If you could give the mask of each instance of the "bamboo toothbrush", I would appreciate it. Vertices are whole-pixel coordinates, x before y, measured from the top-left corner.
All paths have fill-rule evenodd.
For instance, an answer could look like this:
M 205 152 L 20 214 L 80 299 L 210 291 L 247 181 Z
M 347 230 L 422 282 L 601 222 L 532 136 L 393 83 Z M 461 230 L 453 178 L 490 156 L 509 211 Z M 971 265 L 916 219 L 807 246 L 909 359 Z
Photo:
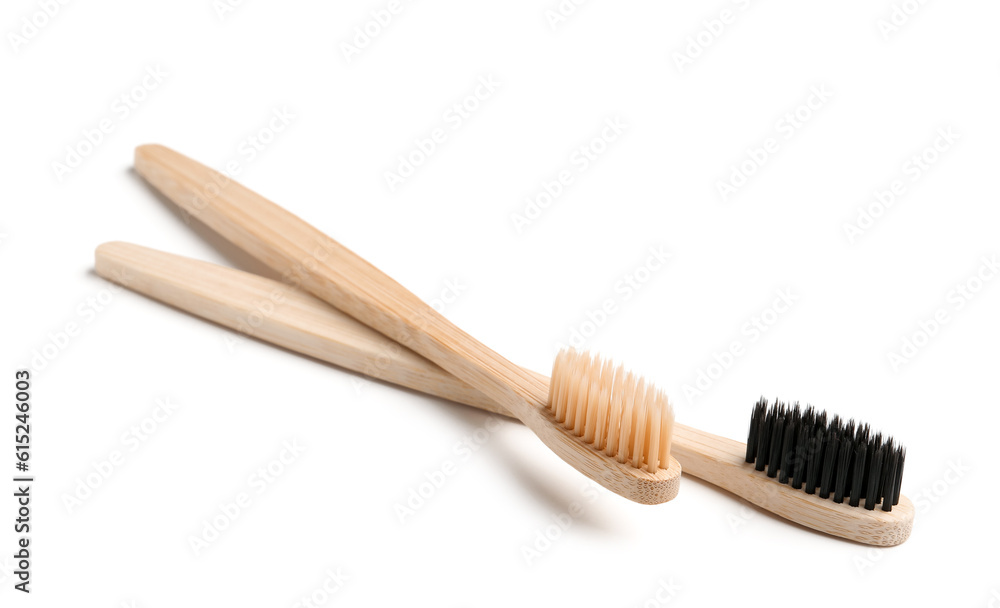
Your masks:
M 161 145 L 147 145 L 136 148 L 135 167 L 138 173 L 181 208 L 303 289 L 432 361 L 497 403 L 528 427 L 562 459 L 602 486 L 636 502 L 653 505 L 673 499 L 678 491 L 680 465 L 669 455 L 673 410 L 662 391 L 612 363 L 573 352 L 561 353 L 554 362 L 551 389 L 536 376 L 513 364 L 450 323 L 443 316 L 365 260 L 288 211 L 213 170 Z
M 178 308 L 276 345 L 377 378 L 495 413 L 510 415 L 507 409 L 424 358 L 313 297 L 283 283 L 233 269 L 125 243 L 105 243 L 96 250 L 96 269 L 99 275 Z M 890 493 L 891 511 L 868 509 L 875 501 L 861 500 L 861 494 L 870 495 L 867 489 L 850 492 L 850 499 L 838 504 L 836 490 L 832 498 L 822 498 L 824 470 L 813 458 L 813 491 L 819 490 L 819 495 L 808 493 L 809 455 L 824 454 L 817 448 L 804 453 L 803 490 L 794 489 L 796 462 L 792 461 L 791 473 L 773 479 L 747 462 L 748 446 L 676 423 L 671 450 L 687 473 L 706 480 L 782 517 L 820 531 L 867 544 L 889 546 L 901 543 L 910 535 L 914 513 L 912 504 L 898 492 L 902 469 L 900 462 Z M 770 429 L 778 423 L 760 415 L 764 409 L 761 404 L 754 408 L 751 445 L 762 445 L 761 424 Z M 525 371 L 543 385 L 549 382 L 543 375 Z M 828 475 L 827 488 L 839 486 L 835 475 Z M 261 302 L 274 303 L 262 314 Z M 763 455 L 753 448 L 753 458 Z

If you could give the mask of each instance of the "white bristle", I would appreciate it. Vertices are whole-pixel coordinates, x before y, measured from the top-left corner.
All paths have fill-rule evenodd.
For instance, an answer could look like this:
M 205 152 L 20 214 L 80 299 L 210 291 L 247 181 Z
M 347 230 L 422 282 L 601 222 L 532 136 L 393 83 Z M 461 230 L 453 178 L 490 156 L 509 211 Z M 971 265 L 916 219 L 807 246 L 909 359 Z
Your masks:
M 654 386 L 625 369 L 599 357 L 569 349 L 561 351 L 554 362 L 550 386 L 549 407 L 556 420 L 582 440 L 621 462 L 653 472 L 661 467 L 666 468 L 670 452 L 670 443 L 674 418 L 673 409 L 665 394 Z

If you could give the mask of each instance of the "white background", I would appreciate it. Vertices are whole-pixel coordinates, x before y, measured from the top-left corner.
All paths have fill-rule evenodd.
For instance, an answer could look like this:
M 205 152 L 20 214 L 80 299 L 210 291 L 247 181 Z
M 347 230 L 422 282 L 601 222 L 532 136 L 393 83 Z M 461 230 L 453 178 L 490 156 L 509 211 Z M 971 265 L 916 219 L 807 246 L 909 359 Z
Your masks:
M 321 589 L 329 571 L 348 577 L 324 605 L 568 603 L 611 606 L 846 602 L 994 606 L 1000 603 L 996 469 L 1000 281 L 974 278 L 1000 249 L 996 183 L 1000 60 L 995 2 L 839 2 L 587 2 L 552 27 L 553 2 L 403 2 L 389 23 L 350 58 L 344 48 L 387 2 L 246 2 L 222 14 L 211 0 L 69 2 L 32 34 L 39 3 L 17 0 L 3 4 L 3 145 L 0 149 L 3 392 L 12 398 L 14 369 L 33 366 L 32 595 L 13 592 L 13 407 L 5 397 L 0 532 L 0 601 L 5 605 L 163 606 L 216 604 L 290 606 Z M 880 551 L 799 528 L 688 476 L 676 501 L 649 508 L 594 489 L 518 424 L 505 423 L 467 460 L 452 447 L 488 423 L 484 413 L 381 384 L 235 334 L 132 293 L 116 291 L 92 272 L 93 249 L 103 241 L 123 240 L 257 272 L 268 271 L 179 214 L 131 171 L 133 148 L 160 142 L 219 169 L 236 160 L 241 181 L 323 229 L 429 301 L 447 295 L 446 316 L 517 363 L 547 373 L 557 347 L 579 329 L 589 334 L 584 346 L 619 358 L 670 392 L 680 421 L 743 440 L 752 403 L 762 394 L 807 402 L 886 430 L 909 447 L 903 489 L 919 509 L 912 538 L 900 547 Z M 189 542 L 242 491 L 252 502 L 209 548 L 196 555 Z M 458 470 L 403 523 L 394 507 L 449 459 Z M 438 127 L 446 137 L 403 183 L 391 190 L 384 176 Z M 249 478 L 294 439 L 307 449 L 258 495 Z M 513 220 L 564 169 L 573 182 L 519 233 Z M 125 460 L 80 505 L 69 509 L 65 500 L 117 449 Z M 134 451 L 122 436 L 154 412 L 158 398 L 178 406 Z M 699 397 L 684 392 L 735 341 L 744 349 Z M 718 186 L 765 144 L 773 151 L 736 192 L 723 198 Z M 870 207 L 879 217 L 852 239 L 844 229 Z M 595 330 L 583 322 L 609 298 L 616 308 Z M 563 531 L 549 526 L 576 501 L 584 511 Z M 791 309 L 773 316 L 768 310 L 782 288 L 795 295 Z M 655 272 L 641 271 L 653 246 L 672 254 Z M 915 334 L 941 308 L 949 320 L 930 337 Z M 905 190 L 887 209 L 874 203 L 897 179 Z M 615 119 L 626 125 L 615 141 L 591 143 Z M 280 133 L 262 133 L 276 111 L 293 115 Z M 107 118 L 110 130 L 88 151 L 85 134 Z M 958 136 L 941 152 L 929 152 L 940 128 Z M 903 363 L 892 363 L 907 338 L 923 345 Z M 52 164 L 69 162 L 67 146 L 86 152 L 68 174 Z M 245 146 L 255 134 L 270 142 L 251 159 Z M 756 317 L 774 321 L 759 336 L 745 325 Z M 459 122 L 449 111 L 455 103 L 477 107 Z M 602 150 L 582 171 L 581 146 Z M 621 288 L 628 275 L 646 277 L 638 291 Z M 480 78 L 499 84 L 473 100 Z M 916 176 L 912 157 L 934 158 Z M 969 283 L 971 300 L 952 291 Z

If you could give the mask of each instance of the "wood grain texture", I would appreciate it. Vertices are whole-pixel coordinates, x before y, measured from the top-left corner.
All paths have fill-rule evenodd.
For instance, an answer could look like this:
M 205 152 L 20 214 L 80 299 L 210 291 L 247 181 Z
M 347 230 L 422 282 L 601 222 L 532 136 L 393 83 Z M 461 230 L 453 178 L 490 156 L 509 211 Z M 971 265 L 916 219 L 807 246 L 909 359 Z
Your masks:
M 371 377 L 426 393 L 444 392 L 448 399 L 507 416 L 508 412 L 481 393 L 429 361 L 309 294 L 274 280 L 218 265 L 123 242 L 111 242 L 100 245 L 95 252 L 95 270 L 99 275 L 140 293 L 241 333 Z
M 236 245 L 280 273 L 291 284 L 300 287 L 388 337 L 426 357 L 507 409 L 530 429 L 562 459 L 599 484 L 627 498 L 645 504 L 658 504 L 676 497 L 681 469 L 675 461 L 653 473 L 610 459 L 557 423 L 547 408 L 548 388 L 535 375 L 508 361 L 458 328 L 428 305 L 359 256 L 288 211 L 217 172 L 159 144 L 137 147 L 134 162 L 137 172 L 179 206 Z
M 124 243 L 101 244 L 95 256 L 98 274 L 181 309 L 239 331 L 259 309 L 258 302 L 278 299 L 271 314 L 261 315 L 252 336 L 379 379 L 503 415 L 511 415 L 507 409 L 451 375 L 437 365 L 388 339 L 320 300 L 284 284 L 255 275 Z M 714 484 L 784 518 L 825 533 L 872 545 L 891 546 L 904 542 L 911 532 L 914 513 L 913 505 L 903 496 L 890 513 L 839 504 L 778 483 L 744 462 L 745 444 L 675 423 L 672 453 L 685 472 Z M 525 370 L 539 385 L 548 385 L 546 376 Z

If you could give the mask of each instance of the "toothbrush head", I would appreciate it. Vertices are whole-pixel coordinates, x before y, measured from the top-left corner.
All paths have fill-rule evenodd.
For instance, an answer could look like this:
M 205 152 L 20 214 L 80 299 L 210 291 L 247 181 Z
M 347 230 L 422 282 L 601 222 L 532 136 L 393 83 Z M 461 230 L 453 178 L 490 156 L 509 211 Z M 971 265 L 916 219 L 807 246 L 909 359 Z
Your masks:
M 747 442 L 746 462 L 755 464 L 755 469 L 780 482 L 833 501 L 872 510 L 877 506 L 888 513 L 899 502 L 901 482 L 906 451 L 890 437 L 872 431 L 868 425 L 843 420 L 838 415 L 828 420 L 827 414 L 808 405 L 804 410 L 797 404 L 790 406 L 780 402 L 770 404 L 762 397 L 755 405 L 751 418 Z
M 670 450 L 674 419 L 673 409 L 664 392 L 622 367 L 592 354 L 569 349 L 561 351 L 554 361 L 548 404 L 550 410 L 557 422 L 597 450 L 618 461 L 652 473 L 670 466 Z

